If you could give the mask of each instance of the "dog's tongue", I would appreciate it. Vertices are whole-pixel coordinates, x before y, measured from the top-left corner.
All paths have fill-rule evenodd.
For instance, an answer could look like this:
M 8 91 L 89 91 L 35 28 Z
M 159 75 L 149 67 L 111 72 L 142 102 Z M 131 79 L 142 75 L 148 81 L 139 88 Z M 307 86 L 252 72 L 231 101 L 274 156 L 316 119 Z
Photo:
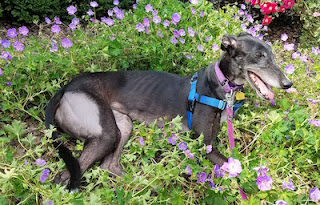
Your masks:
M 273 100 L 274 98 L 274 94 L 271 89 L 269 85 L 269 89 L 266 85 L 259 77 L 254 74 L 251 73 L 250 76 L 253 80 L 256 85 L 259 89 L 261 93 L 265 96 L 267 96 L 269 100 Z

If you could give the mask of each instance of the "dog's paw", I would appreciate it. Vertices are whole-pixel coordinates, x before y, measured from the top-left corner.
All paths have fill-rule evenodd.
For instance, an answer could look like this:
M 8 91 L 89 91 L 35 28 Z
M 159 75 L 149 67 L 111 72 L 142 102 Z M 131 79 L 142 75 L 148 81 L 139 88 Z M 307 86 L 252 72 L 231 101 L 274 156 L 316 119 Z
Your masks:
M 54 179 L 54 182 L 58 184 L 65 185 L 67 186 L 69 183 L 70 179 L 70 175 L 68 171 L 66 171 L 68 170 L 64 171 L 56 175 Z
M 111 175 L 122 176 L 126 174 L 126 173 L 123 169 L 121 165 L 118 163 L 115 164 L 113 163 L 112 162 L 108 168 L 108 172 L 109 171 Z

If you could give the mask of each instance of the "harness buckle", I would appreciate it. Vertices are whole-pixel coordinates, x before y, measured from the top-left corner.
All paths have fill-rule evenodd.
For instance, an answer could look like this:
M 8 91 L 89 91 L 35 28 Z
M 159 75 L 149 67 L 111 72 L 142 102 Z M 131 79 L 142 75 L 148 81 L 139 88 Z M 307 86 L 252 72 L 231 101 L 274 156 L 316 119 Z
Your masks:
M 192 82 L 196 81 L 198 77 L 199 76 L 195 74 L 195 75 L 192 76 L 191 81 Z
M 192 100 L 188 100 L 188 111 L 192 112 L 193 114 L 196 102 L 196 98 L 195 98 L 191 101 Z

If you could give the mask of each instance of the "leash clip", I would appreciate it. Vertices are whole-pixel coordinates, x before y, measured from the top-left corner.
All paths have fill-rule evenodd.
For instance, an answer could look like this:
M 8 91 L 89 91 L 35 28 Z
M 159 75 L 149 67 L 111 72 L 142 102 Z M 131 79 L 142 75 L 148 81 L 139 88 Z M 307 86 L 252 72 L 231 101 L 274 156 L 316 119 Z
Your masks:
M 189 111 L 193 113 L 194 111 L 195 106 L 196 102 L 196 98 L 195 98 L 191 101 L 190 99 L 188 102 L 188 111 Z
M 234 106 L 235 99 L 235 95 L 232 89 L 231 90 L 229 93 L 226 93 L 226 97 L 227 105 L 228 107 L 233 108 Z

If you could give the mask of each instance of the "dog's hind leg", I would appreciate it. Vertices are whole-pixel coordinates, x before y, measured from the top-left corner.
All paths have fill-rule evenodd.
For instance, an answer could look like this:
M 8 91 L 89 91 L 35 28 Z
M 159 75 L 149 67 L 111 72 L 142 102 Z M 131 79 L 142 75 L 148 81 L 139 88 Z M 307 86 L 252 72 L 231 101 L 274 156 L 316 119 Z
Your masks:
M 80 167 L 81 173 L 82 174 L 92 165 L 97 161 L 101 160 L 107 155 L 113 152 L 119 143 L 121 134 L 116 124 L 115 118 L 109 105 L 106 103 L 99 102 L 90 98 L 87 94 L 81 93 L 67 93 L 61 101 L 60 106 L 57 111 L 56 114 L 57 119 L 64 131 L 73 136 L 77 136 L 85 141 L 84 148 L 79 159 L 78 159 Z M 63 172 L 55 178 L 55 182 L 64 184 L 64 185 L 68 184 L 70 176 L 69 171 Z
M 132 124 L 132 120 L 126 115 L 116 111 L 112 111 L 115 117 L 116 123 L 119 129 L 121 134 L 121 138 L 119 143 L 115 151 L 105 157 L 100 166 L 102 169 L 106 169 L 112 174 L 114 174 L 118 176 L 122 176 L 125 173 L 120 163 L 121 152 L 122 152 L 124 146 L 128 140 L 130 136 L 132 129 L 133 125 Z

